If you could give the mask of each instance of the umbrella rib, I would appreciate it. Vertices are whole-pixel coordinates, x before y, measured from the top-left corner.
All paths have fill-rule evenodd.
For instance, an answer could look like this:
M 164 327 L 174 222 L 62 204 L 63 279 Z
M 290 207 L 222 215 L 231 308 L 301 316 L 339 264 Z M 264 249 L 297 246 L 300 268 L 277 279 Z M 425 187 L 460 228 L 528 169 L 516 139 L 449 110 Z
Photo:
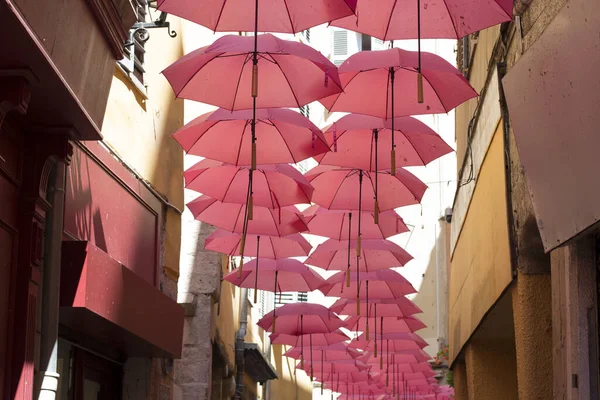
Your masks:
M 347 173 L 346 176 L 340 184 L 336 189 L 331 199 L 330 205 L 329 205 L 328 209 L 332 209 L 329 207 L 331 207 L 333 203 L 335 198 L 336 198 L 338 193 L 341 188 L 341 187 L 344 182 L 348 177 L 350 174 L 351 173 Z
M 242 134 L 240 138 L 237 154 L 236 161 L 236 165 L 239 164 L 240 157 L 241 155 L 243 139 L 245 135 L 245 132 L 247 128 L 249 123 L 248 120 L 245 120 L 245 122 L 244 126 L 242 130 Z
M 443 107 L 445 112 L 448 113 L 449 111 L 444 103 L 444 102 L 440 96 L 439 95 L 435 87 L 431 83 L 425 74 L 422 74 L 425 80 L 430 86 L 439 100 Z
M 238 167 L 238 170 L 232 179 L 229 182 L 225 190 L 223 195 L 223 199 L 225 199 L 227 194 L 228 193 L 235 178 L 235 175 L 237 175 L 241 170 L 242 169 Z
M 216 58 L 220 57 L 219 56 L 219 53 L 216 53 L 215 57 L 214 57 L 210 60 L 206 62 L 203 66 L 198 68 L 195 73 L 193 73 L 181 88 L 180 90 L 175 93 L 176 97 L 179 97 L 180 94 L 186 87 L 201 69 Z
M 272 189 L 271 188 L 269 180 L 267 175 L 266 172 L 263 172 L 263 175 L 268 189 L 269 195 L 273 209 L 277 207 L 275 207 L 276 205 L 274 201 L 273 203 L 273 196 L 275 195 Z
M 218 26 L 220 22 L 221 17 L 225 7 L 227 0 L 223 0 L 221 9 L 220 10 L 219 15 L 216 22 L 214 26 L 214 32 L 216 32 L 218 28 Z
M 399 131 L 404 137 L 411 145 L 415 151 L 415 152 L 423 164 L 423 166 L 425 166 L 427 165 L 421 156 L 419 152 L 415 146 L 410 139 L 408 135 L 401 131 Z
M 287 76 L 281 67 L 281 66 L 277 61 L 272 54 L 268 54 L 273 58 L 274 63 L 279 67 L 279 69 L 286 80 L 291 91 L 298 106 L 298 108 L 300 108 L 304 105 L 300 105 L 300 104 L 297 97 L 295 92 Z
M 200 140 L 209 130 L 213 128 L 220 122 L 222 122 L 222 120 L 219 120 L 217 121 L 207 129 L 204 132 L 204 133 L 199 136 L 198 137 L 191 146 L 190 146 L 188 151 L 186 151 L 186 154 L 190 154 L 189 153 Z M 211 120 L 210 122 L 212 122 Z
M 356 72 L 354 76 L 343 86 L 342 91 L 341 93 L 338 93 L 336 98 L 329 109 L 327 110 L 330 112 L 334 112 L 332 111 L 331 111 L 339 99 L 345 92 L 345 88 L 349 86 L 350 84 L 360 73 L 369 71 L 375 69 L 368 69 L 370 70 L 367 70 L 353 71 Z
M 250 55 L 246 53 L 245 59 L 240 70 L 240 72 L 233 99 L 233 102 L 231 106 L 231 110 L 233 110 L 234 109 L 237 96 L 239 89 L 239 87 L 244 68 L 247 63 L 250 59 Z
M 387 36 L 391 22 L 392 17 L 397 4 L 397 0 L 394 0 L 394 2 L 390 11 L 389 16 L 388 22 L 386 26 L 386 28 L 383 39 L 385 41 L 387 38 Z
M 291 151 L 290 147 L 287 142 L 283 134 L 275 122 L 271 121 L 273 126 L 277 131 L 285 144 L 289 154 L 294 162 L 295 163 L 297 163 L 298 162 Z
M 448 12 L 449 17 L 452 23 L 453 28 L 456 34 L 457 41 L 460 37 L 460 36 L 454 20 L 450 11 L 447 3 L 446 0 L 442 0 Z
M 293 34 L 294 34 L 295 36 L 296 32 L 291 16 L 288 5 L 286 0 L 283 0 L 283 2 L 285 6 L 288 17 L 290 24 L 291 29 Z

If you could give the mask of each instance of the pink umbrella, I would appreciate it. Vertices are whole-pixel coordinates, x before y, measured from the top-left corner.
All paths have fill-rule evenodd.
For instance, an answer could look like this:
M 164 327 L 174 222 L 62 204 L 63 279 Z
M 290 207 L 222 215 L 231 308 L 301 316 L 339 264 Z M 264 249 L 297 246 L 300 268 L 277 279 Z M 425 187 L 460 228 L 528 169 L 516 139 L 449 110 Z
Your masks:
M 277 1 L 269 0 L 270 1 L 261 0 L 258 14 L 256 30 L 262 32 L 297 33 L 317 25 L 350 15 L 356 10 L 356 0 L 307 0 L 302 2 L 281 0 Z M 172 14 L 199 24 L 206 27 L 215 32 L 233 32 L 237 31 L 250 32 L 255 29 L 255 19 L 250 17 L 259 3 L 255 0 L 230 0 L 208 1 L 158 0 L 158 8 L 162 11 Z
M 270 340 L 272 344 L 279 344 L 297 347 L 304 347 L 303 343 L 310 338 L 313 342 L 313 346 L 326 346 L 347 341 L 351 339 L 347 335 L 337 328 L 334 332 L 327 333 L 307 334 L 299 336 L 283 334 L 270 334 Z
M 223 108 L 218 110 L 202 115 L 178 130 L 173 136 L 187 153 L 204 157 L 234 165 L 249 166 L 252 162 L 252 134 L 251 130 L 253 114 L 251 110 L 243 110 L 231 112 Z M 320 129 L 315 126 L 309 119 L 292 110 L 280 108 L 256 109 L 255 141 L 261 145 L 256 148 L 258 163 L 263 164 L 296 163 L 300 161 L 330 151 L 327 142 Z
M 359 304 L 360 308 L 359 313 L 357 314 L 357 308 L 356 299 L 348 298 L 342 298 L 337 300 L 329 309 L 340 315 L 378 315 L 381 317 L 405 317 L 423 312 L 415 303 L 405 297 L 400 297 L 388 299 L 377 299 L 371 298 L 368 304 L 364 303 Z
M 423 65 L 421 69 L 421 53 L 413 52 L 394 48 L 382 51 L 363 51 L 351 56 L 340 66 L 339 70 L 344 92 L 319 100 L 329 111 L 353 112 L 382 118 L 391 119 L 390 129 L 395 132 L 395 117 L 422 114 L 445 113 L 466 101 L 478 95 L 458 70 L 439 56 L 429 53 L 422 53 Z M 392 175 L 396 173 L 395 150 L 395 135 L 392 135 L 391 170 Z M 405 94 L 413 92 L 418 94 L 417 99 Z
M 366 331 L 366 325 L 368 324 L 371 330 L 375 330 L 375 336 L 377 339 L 377 327 L 385 326 L 386 332 L 414 332 L 426 328 L 425 324 L 417 318 L 413 316 L 403 317 L 377 317 L 367 318 L 358 316 L 354 316 L 345 320 L 345 327 L 350 330 L 359 331 Z
M 319 165 L 304 174 L 315 190 L 312 199 L 314 203 L 331 210 L 353 210 L 375 212 L 374 173 L 367 171 Z M 418 204 L 421 200 L 427 186 L 412 174 L 403 169 L 399 169 L 396 176 L 382 172 L 378 173 L 382 187 L 378 195 L 379 202 L 378 207 L 380 212 L 408 205 Z
M 358 270 L 367 272 L 403 266 L 414 258 L 401 247 L 390 241 L 382 239 L 362 240 L 358 265 L 353 258 L 349 264 L 347 261 L 347 254 L 348 248 L 353 249 L 357 249 L 357 240 L 345 240 L 339 241 L 330 239 L 317 246 L 305 262 L 310 265 L 316 266 L 328 270 L 342 270 L 346 269 L 350 273 L 350 269 L 353 265 L 355 271 L 358 266 Z
M 254 288 L 254 302 L 257 303 L 257 289 L 269 291 L 276 293 L 295 291 L 309 292 L 315 290 L 324 284 L 324 280 L 311 269 L 299 261 L 294 259 L 282 259 L 278 260 L 262 259 L 257 258 L 248 262 L 243 265 L 243 271 L 240 275 L 238 271 L 234 271 L 225 276 L 223 279 L 239 287 L 248 288 Z
M 389 360 L 394 362 L 398 364 L 416 364 L 427 363 L 427 361 L 432 360 L 430 356 L 422 350 L 408 350 L 404 351 L 399 351 L 393 352 L 396 358 L 393 360 Z M 371 356 L 372 353 L 366 351 L 367 355 L 362 361 L 372 366 L 376 365 L 380 363 L 374 356 L 375 355 Z M 387 351 L 383 351 L 382 354 L 385 353 L 387 356 L 388 352 Z
M 260 165 L 253 171 L 247 167 L 235 166 L 208 159 L 204 159 L 191 167 L 184 172 L 185 184 L 186 188 L 194 190 L 225 203 L 247 204 L 248 198 L 248 189 L 249 179 L 253 182 L 252 188 L 254 193 L 251 197 L 251 204 L 273 209 L 296 204 L 309 203 L 313 192 L 313 188 L 303 175 L 295 168 L 287 164 L 278 164 Z
M 365 371 L 372 367 L 363 362 L 356 360 L 339 360 L 334 362 L 329 362 L 323 365 L 317 364 L 311 365 L 311 363 L 304 363 L 304 367 L 299 368 L 307 370 L 312 366 L 314 372 L 321 372 L 331 370 L 333 365 L 334 373 L 349 373 Z
M 357 239 L 358 235 L 358 217 L 357 213 L 347 211 L 329 210 L 318 205 L 312 205 L 301 213 L 307 222 L 311 234 L 322 236 L 337 240 Z M 402 233 L 410 231 L 400 216 L 393 209 L 379 214 L 379 224 L 374 224 L 374 213 L 364 213 L 361 217 L 362 222 L 361 227 L 361 235 L 362 239 L 384 239 Z
M 335 314 L 325 307 L 319 304 L 307 303 L 290 303 L 270 312 L 258 321 L 257 325 L 266 330 L 273 333 L 280 333 L 297 336 L 307 334 L 332 332 L 344 325 L 343 321 Z M 277 319 L 277 323 L 275 327 L 275 319 Z
M 256 257 L 260 254 L 260 258 L 271 259 L 282 259 L 292 257 L 299 257 L 308 256 L 313 246 L 300 234 L 291 234 L 284 237 L 260 235 L 251 234 L 246 236 L 245 247 L 245 255 L 249 257 Z M 205 240 L 205 249 L 222 253 L 232 256 L 236 256 L 240 254 L 240 247 L 242 238 L 241 234 L 231 233 L 221 229 L 217 229 L 209 236 Z
M 372 171 L 391 170 L 391 159 L 385 156 L 378 148 L 378 144 L 382 144 L 386 148 L 390 148 L 392 135 L 391 120 L 365 115 L 349 114 L 334 122 L 325 132 L 325 137 L 333 152 L 324 153 L 314 157 L 320 164 L 354 168 Z M 394 122 L 395 128 L 394 132 L 396 148 L 401 158 L 397 162 L 396 166 L 423 166 L 446 154 L 452 152 L 452 148 L 434 131 L 425 124 L 414 117 L 396 117 Z
M 318 360 L 330 361 L 353 360 L 364 355 L 355 349 L 351 349 L 344 342 L 339 342 L 328 346 L 313 346 L 313 350 L 317 350 L 315 358 Z M 284 356 L 296 359 L 300 358 L 303 351 L 302 347 L 293 347 L 283 354 Z
M 485 28 L 512 20 L 512 0 L 444 0 L 437 2 L 427 2 L 419 0 L 415 2 L 401 2 L 390 0 L 359 0 L 355 15 L 351 15 L 332 22 L 331 25 L 366 34 L 385 41 L 422 38 L 447 39 L 457 39 Z
M 386 348 L 386 352 L 393 352 L 411 350 L 421 350 L 429 345 L 418 335 L 414 333 L 400 332 L 383 334 L 382 340 L 384 341 Z M 366 334 L 362 334 L 352 341 L 348 346 L 355 348 L 370 351 L 374 348 L 374 341 L 367 339 Z
M 195 219 L 208 223 L 231 232 L 242 233 L 244 229 L 244 223 L 245 205 L 230 203 L 223 203 L 213 198 L 203 195 L 187 204 L 188 209 L 191 211 Z M 295 213 L 285 210 L 273 210 L 262 207 L 254 207 L 254 219 L 247 222 L 247 233 L 250 234 L 284 237 L 291 234 L 307 231 L 308 227 L 299 213 Z M 240 254 L 243 254 L 245 244 L 241 246 Z
M 178 97 L 210 104 L 230 110 L 243 110 L 257 108 L 284 107 L 297 108 L 316 100 L 341 92 L 341 82 L 335 65 L 315 49 L 296 41 L 287 41 L 268 34 L 253 36 L 226 35 L 216 40 L 212 45 L 198 49 L 186 55 L 167 68 L 163 72 Z M 257 79 L 258 67 L 262 72 L 262 79 Z M 240 12 L 247 16 L 247 10 L 239 8 Z M 250 61 L 256 56 L 256 64 Z
M 356 293 L 357 315 L 360 315 L 360 296 L 366 297 L 366 303 L 369 303 L 369 288 L 375 294 L 373 298 L 380 299 L 398 298 L 416 292 L 413 286 L 400 274 L 389 269 L 363 273 L 359 281 L 358 273 L 350 273 L 350 286 L 344 284 L 347 274 L 340 272 L 330 277 L 323 286 L 319 289 L 324 295 L 347 298 L 352 298 Z M 361 285 L 363 280 L 365 284 Z

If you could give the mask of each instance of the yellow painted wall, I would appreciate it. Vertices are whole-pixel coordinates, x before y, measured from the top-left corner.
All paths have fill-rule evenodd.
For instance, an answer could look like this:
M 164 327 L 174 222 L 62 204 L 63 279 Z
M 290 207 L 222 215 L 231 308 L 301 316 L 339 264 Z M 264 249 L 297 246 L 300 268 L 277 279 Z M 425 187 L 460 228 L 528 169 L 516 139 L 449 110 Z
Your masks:
M 482 167 L 466 217 L 451 262 L 449 288 L 449 329 L 450 359 L 452 362 L 489 309 L 512 280 L 508 234 L 508 227 L 506 214 L 505 181 L 502 127 L 500 123 L 497 128 Z
M 104 142 L 172 204 L 183 210 L 183 153 L 179 145 L 169 136 L 183 124 L 183 101 L 174 99 L 174 95 L 167 81 L 160 73 L 163 69 L 183 55 L 181 37 L 170 38 L 165 29 L 152 29 L 146 46 L 144 83 L 147 87 L 147 99 L 122 70 L 116 66 L 112 82 L 102 130 Z M 176 279 L 179 268 L 179 256 L 181 232 L 181 219 L 176 211 L 168 208 L 166 220 L 165 256 L 163 266 L 172 279 Z M 171 21 L 175 30 L 179 29 L 178 19 Z

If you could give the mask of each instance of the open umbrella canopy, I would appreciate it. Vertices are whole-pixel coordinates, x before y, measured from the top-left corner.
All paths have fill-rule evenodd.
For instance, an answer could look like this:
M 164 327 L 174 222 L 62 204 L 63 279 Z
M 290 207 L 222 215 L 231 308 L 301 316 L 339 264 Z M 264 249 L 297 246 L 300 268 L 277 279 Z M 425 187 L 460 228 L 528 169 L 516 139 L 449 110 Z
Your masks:
M 307 222 L 309 229 L 308 233 L 337 240 L 357 239 L 358 235 L 358 212 L 354 212 L 337 210 L 329 210 L 318 205 L 312 205 L 303 211 L 302 214 Z M 362 239 L 384 239 L 402 233 L 410 231 L 400 216 L 393 210 L 383 212 L 379 213 L 379 224 L 374 224 L 374 213 L 363 212 L 361 218 L 361 235 Z
M 360 281 L 357 282 L 357 273 L 350 273 L 350 286 L 346 288 L 346 272 L 339 272 L 330 277 L 326 282 L 319 290 L 327 296 L 332 296 L 346 298 L 356 298 L 357 294 L 357 287 L 360 283 L 360 298 L 368 297 L 368 301 L 375 299 L 395 299 L 417 292 L 414 288 L 403 276 L 396 272 L 388 269 L 389 270 L 379 270 L 360 274 Z M 368 285 L 364 282 L 368 280 Z
M 391 170 L 391 162 L 389 152 L 392 137 L 391 120 L 365 115 L 349 114 L 334 122 L 324 133 L 332 152 L 323 153 L 314 157 L 316 161 L 323 165 L 330 165 L 374 171 Z M 397 157 L 396 165 L 401 167 L 410 166 L 423 166 L 440 157 L 453 151 L 451 147 L 434 131 L 418 119 L 410 117 L 396 117 L 394 121 L 394 132 Z M 375 164 L 377 148 L 377 165 Z
M 352 211 L 357 210 L 375 212 L 375 173 L 367 171 L 329 166 L 319 165 L 304 174 L 315 190 L 311 201 L 325 208 L 333 210 L 343 210 Z M 398 169 L 395 176 L 385 172 L 377 173 L 379 181 L 378 197 L 379 211 L 384 211 L 408 205 L 419 204 L 426 190 L 427 186 L 411 173 L 403 169 Z
M 347 335 L 337 328 L 335 331 L 326 333 L 306 334 L 298 336 L 299 335 L 293 335 L 276 333 L 270 334 L 270 340 L 272 344 L 279 344 L 297 347 L 304 348 L 312 341 L 313 346 L 317 347 L 322 346 L 327 346 L 338 343 L 339 343 L 351 340 Z
M 425 324 L 417 318 L 413 316 L 401 317 L 381 317 L 379 316 L 373 317 L 374 314 L 370 314 L 369 318 L 358 316 L 351 317 L 345 320 L 345 326 L 348 330 L 366 332 L 366 326 L 368 323 L 370 332 L 377 332 L 377 339 L 380 338 L 382 327 L 385 333 L 406 332 L 411 333 L 426 328 Z
M 441 57 L 430 53 L 422 53 L 423 103 L 419 102 L 417 96 L 418 53 L 397 48 L 378 51 L 363 51 L 350 56 L 339 68 L 340 77 L 344 91 L 326 98 L 319 100 L 330 112 L 348 112 L 384 118 L 424 114 L 445 113 L 466 101 L 477 96 L 476 92 L 457 69 Z M 392 91 L 395 97 L 393 115 L 392 112 Z M 391 82 L 391 70 L 395 77 L 393 88 Z
M 350 348 L 344 342 L 340 342 L 327 346 L 312 346 L 314 360 L 334 361 L 349 360 L 353 360 L 364 355 L 360 351 Z M 311 349 L 305 344 L 304 348 L 300 347 L 293 347 L 283 354 L 284 356 L 296 359 L 300 358 L 303 352 L 306 354 Z
M 274 164 L 260 165 L 252 173 L 249 167 L 229 165 L 219 161 L 204 159 L 186 170 L 184 174 L 186 188 L 191 189 L 226 203 L 246 204 L 248 196 L 249 173 L 253 174 L 253 199 L 254 205 L 273 209 L 296 204 L 310 203 L 313 191 L 312 186 L 300 172 L 289 164 Z
M 201 115 L 175 132 L 173 136 L 186 153 L 204 157 L 230 164 L 246 166 L 251 165 L 252 145 L 251 123 L 253 116 L 252 110 L 243 110 L 231 112 L 223 108 L 212 112 Z M 296 163 L 300 161 L 320 154 L 329 151 L 326 139 L 320 129 L 307 118 L 294 110 L 279 108 L 256 109 L 256 122 L 255 135 L 257 144 L 256 149 L 256 156 L 259 164 Z
M 417 24 L 420 16 L 420 35 L 422 39 L 457 39 L 480 30 L 511 20 L 513 4 L 512 0 L 445 0 L 430 2 L 424 0 L 419 3 L 415 1 L 411 2 L 388 0 L 359 0 L 355 14 L 331 22 L 331 25 L 369 35 L 385 41 L 390 40 L 416 39 L 419 35 Z M 418 5 L 420 5 L 420 15 L 418 13 Z
M 315 290 L 324 284 L 324 280 L 311 269 L 299 261 L 294 259 L 282 259 L 278 260 L 262 259 L 259 260 L 255 259 L 244 264 L 242 270 L 242 276 L 235 270 L 228 274 L 223 279 L 239 287 L 252 288 L 274 292 L 289 292 L 294 291 L 309 292 Z
M 325 382 L 337 382 L 338 380 L 341 382 L 360 382 L 369 381 L 373 379 L 368 371 L 354 372 L 338 372 L 330 373 L 326 367 L 325 371 L 318 371 L 314 370 L 314 376 L 318 381 Z M 304 367 L 306 368 L 310 368 L 310 363 Z
M 242 204 L 224 203 L 208 196 L 203 195 L 187 204 L 188 209 L 191 211 L 195 219 L 205 222 L 231 232 L 239 233 L 243 233 L 244 215 L 246 206 Z M 251 234 L 273 236 L 285 236 L 296 233 L 307 231 L 308 227 L 300 214 L 285 210 L 274 210 L 263 207 L 254 207 L 254 219 L 248 222 L 247 234 Z
M 282 107 L 299 108 L 309 103 L 342 92 L 342 86 L 336 66 L 318 51 L 297 41 L 286 41 L 270 34 L 264 34 L 257 37 L 258 66 L 260 74 L 257 85 L 257 97 L 252 96 L 253 63 L 249 62 L 254 54 L 254 37 L 250 36 L 226 35 L 216 40 L 212 45 L 198 49 L 186 55 L 164 70 L 163 73 L 171 85 L 177 97 L 201 102 L 232 110 L 252 109 L 255 100 L 257 108 Z M 247 16 L 247 10 L 239 10 Z
M 284 237 L 248 234 L 246 238 L 244 255 L 250 257 L 257 257 L 259 254 L 261 258 L 270 259 L 282 259 L 292 257 L 297 257 L 308 256 L 313 246 L 300 234 L 291 234 Z M 205 239 L 205 249 L 233 256 L 239 255 L 242 236 L 239 234 L 228 232 L 221 229 L 217 229 Z
M 306 0 L 301 2 L 281 0 L 259 0 L 258 21 L 258 31 L 263 32 L 294 33 L 334 20 L 353 14 L 356 9 L 356 0 Z M 199 24 L 217 32 L 254 31 L 254 17 L 257 0 L 158 0 L 158 6 L 159 10 L 172 14 Z
M 280 333 L 299 336 L 316 333 L 323 333 L 332 332 L 344 325 L 343 321 L 334 313 L 327 308 L 319 304 L 307 303 L 290 303 L 270 312 L 258 321 L 257 325 L 266 330 L 273 333 Z M 273 319 L 277 318 L 276 327 L 273 331 Z
M 393 352 L 409 350 L 420 350 L 428 346 L 427 342 L 423 340 L 420 336 L 414 333 L 400 332 L 394 333 L 385 333 L 383 334 L 381 347 L 383 352 Z M 349 345 L 349 347 L 371 351 L 374 347 L 374 340 L 367 340 L 365 334 L 362 334 L 353 340 Z M 379 334 L 377 339 L 379 340 Z
M 416 364 L 425 363 L 432 359 L 427 353 L 420 349 L 416 350 L 401 350 L 395 351 L 391 346 L 388 352 L 385 345 L 387 341 L 382 349 L 382 353 L 388 364 L 392 363 L 399 364 Z M 367 355 L 363 358 L 360 360 L 372 366 L 380 366 L 380 357 L 374 357 L 373 353 L 369 351 L 366 351 Z M 394 354 L 394 358 L 386 359 L 388 354 Z
M 336 361 L 322 363 L 319 361 L 318 363 L 313 361 L 313 363 L 305 361 L 303 366 L 297 365 L 297 367 L 305 370 L 306 371 L 310 371 L 311 367 L 312 367 L 313 372 L 328 372 L 333 369 L 334 373 L 353 373 L 370 370 L 371 366 L 361 361 L 357 360 L 340 360 Z M 308 354 L 308 352 L 305 352 L 305 359 Z
M 358 265 L 361 271 L 373 271 L 402 266 L 412 260 L 412 256 L 399 246 L 390 241 L 382 239 L 373 239 L 371 240 L 362 240 L 360 258 L 358 258 Z M 349 261 L 352 271 L 356 271 L 357 260 L 354 256 L 348 259 L 348 249 L 357 249 L 357 240 L 345 240 L 339 241 L 330 239 L 317 246 L 305 262 L 310 265 L 316 266 L 328 270 L 344 270 L 348 268 Z
M 415 303 L 405 297 L 383 299 L 375 298 L 376 296 L 372 293 L 368 303 L 362 302 L 360 305 L 360 315 L 376 315 L 379 317 L 392 317 L 399 318 L 421 313 L 423 312 Z M 356 299 L 352 298 L 340 298 L 329 309 L 340 315 L 348 315 L 352 316 L 356 315 L 357 310 L 356 303 Z

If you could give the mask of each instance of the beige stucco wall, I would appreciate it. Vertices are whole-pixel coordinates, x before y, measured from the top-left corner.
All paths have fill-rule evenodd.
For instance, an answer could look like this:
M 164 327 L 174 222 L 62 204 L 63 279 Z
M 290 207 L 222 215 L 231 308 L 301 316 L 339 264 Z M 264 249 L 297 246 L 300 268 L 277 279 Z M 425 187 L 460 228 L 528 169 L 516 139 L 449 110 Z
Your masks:
M 481 321 L 485 314 L 512 280 L 510 258 L 505 190 L 504 151 L 501 123 L 499 124 L 493 138 L 481 170 L 466 217 L 451 260 L 449 287 L 449 328 L 450 362 L 452 362 Z
M 514 342 L 507 340 L 472 340 L 465 348 L 465 358 L 469 400 L 514 400 L 518 399 L 517 388 L 517 379 L 515 371 L 515 357 Z
M 168 36 L 166 29 L 150 29 L 150 38 L 146 44 L 145 69 L 144 79 L 147 89 L 147 99 L 120 68 L 116 67 L 112 83 L 102 131 L 104 142 L 146 181 L 179 210 L 183 210 L 183 153 L 178 144 L 169 136 L 183 124 L 183 102 L 175 99 L 172 91 L 167 81 L 160 73 L 164 68 L 182 56 L 182 45 L 180 37 L 172 38 Z M 181 232 L 181 219 L 179 213 L 171 208 L 167 208 L 165 232 L 165 247 L 163 265 L 165 271 L 172 279 L 176 279 L 179 268 L 179 256 Z M 171 22 L 175 30 L 179 29 L 178 19 Z

